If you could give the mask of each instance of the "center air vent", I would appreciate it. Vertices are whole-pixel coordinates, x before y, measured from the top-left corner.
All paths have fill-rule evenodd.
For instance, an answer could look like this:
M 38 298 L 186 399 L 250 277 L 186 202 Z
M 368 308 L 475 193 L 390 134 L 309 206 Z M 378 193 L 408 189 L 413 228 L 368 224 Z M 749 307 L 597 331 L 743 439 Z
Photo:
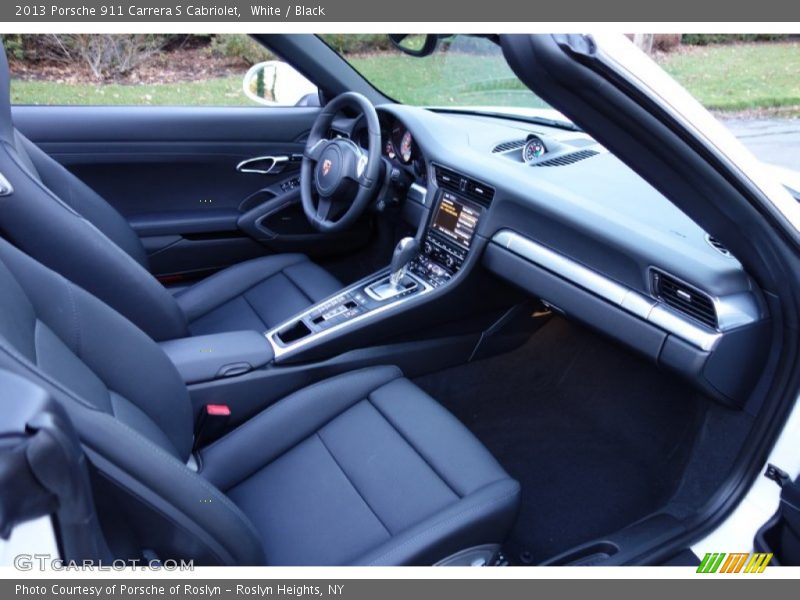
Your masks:
M 497 145 L 493 148 L 492 153 L 496 153 L 507 152 L 515 150 L 520 149 L 526 144 L 526 139 L 520 139 L 501 143 Z
M 491 187 L 439 165 L 434 166 L 437 184 L 442 188 L 456 192 L 473 200 L 487 207 L 489 206 L 494 196 L 495 190 Z
M 709 235 L 706 235 L 705 238 L 708 243 L 719 252 L 727 257 L 732 257 L 732 255 L 728 249 L 723 245 L 715 238 Z
M 563 166 L 575 163 L 599 154 L 598 151 L 586 149 L 555 157 L 545 160 L 537 162 L 532 162 L 530 166 L 537 167 L 548 167 Z
M 713 301 L 709 295 L 666 274 L 658 271 L 652 271 L 652 283 L 654 295 L 659 299 L 671 307 L 706 325 L 717 328 L 717 316 Z

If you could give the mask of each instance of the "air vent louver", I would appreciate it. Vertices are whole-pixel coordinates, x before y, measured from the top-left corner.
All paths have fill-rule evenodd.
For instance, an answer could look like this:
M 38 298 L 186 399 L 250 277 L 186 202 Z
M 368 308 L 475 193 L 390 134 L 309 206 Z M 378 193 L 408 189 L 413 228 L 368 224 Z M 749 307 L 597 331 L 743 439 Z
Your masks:
M 666 274 L 657 271 L 653 271 L 652 279 L 655 296 L 666 304 L 700 322 L 713 328 L 717 328 L 717 316 L 713 302 L 708 295 Z
M 497 145 L 493 148 L 492 153 L 496 153 L 507 152 L 514 150 L 520 149 L 525 146 L 527 140 L 523 139 L 519 139 L 501 143 Z
M 493 199 L 495 191 L 492 187 L 481 183 L 476 180 L 469 178 L 449 169 L 436 165 L 435 170 L 436 180 L 439 187 L 456 192 L 481 204 L 488 207 Z
M 723 255 L 727 257 L 732 257 L 732 255 L 728 249 L 723 245 L 715 238 L 709 235 L 706 235 L 706 241 L 714 248 Z
M 531 163 L 531 166 L 537 167 L 566 166 L 599 154 L 596 150 L 581 150 L 580 151 L 574 152 L 537 162 Z

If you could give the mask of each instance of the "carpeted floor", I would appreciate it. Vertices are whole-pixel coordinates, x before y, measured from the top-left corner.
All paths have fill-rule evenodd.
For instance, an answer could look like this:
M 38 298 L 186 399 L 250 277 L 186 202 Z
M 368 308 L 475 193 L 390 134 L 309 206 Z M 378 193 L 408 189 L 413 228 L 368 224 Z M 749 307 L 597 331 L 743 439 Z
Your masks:
M 506 550 L 511 563 L 539 563 L 578 544 L 612 532 L 647 515 L 665 503 L 676 488 L 708 403 L 676 378 L 600 336 L 560 318 L 552 318 L 521 349 L 419 378 L 415 381 L 468 426 L 522 486 L 522 507 Z

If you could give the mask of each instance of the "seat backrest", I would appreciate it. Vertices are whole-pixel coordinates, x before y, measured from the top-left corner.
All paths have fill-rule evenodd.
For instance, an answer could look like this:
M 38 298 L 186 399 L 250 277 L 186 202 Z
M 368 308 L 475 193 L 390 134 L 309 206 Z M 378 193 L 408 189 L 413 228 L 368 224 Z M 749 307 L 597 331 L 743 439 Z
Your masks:
M 0 368 L 15 372 L 41 385 L 68 411 L 93 469 L 96 506 L 110 545 L 118 558 L 140 558 L 142 549 L 153 549 L 160 558 L 184 558 L 212 564 L 261 564 L 264 553 L 253 525 L 225 495 L 186 465 L 193 442 L 193 412 L 186 388 L 176 369 L 158 345 L 137 327 L 93 296 L 0 239 Z
M 0 173 L 12 185 L 13 193 L 0 197 L 0 234 L 28 254 L 87 290 L 124 315 L 154 339 L 161 340 L 188 336 L 185 317 L 171 294 L 149 273 L 146 253 L 138 237 L 124 218 L 107 202 L 66 169 L 14 129 L 10 101 L 10 76 L 5 52 L 0 45 Z

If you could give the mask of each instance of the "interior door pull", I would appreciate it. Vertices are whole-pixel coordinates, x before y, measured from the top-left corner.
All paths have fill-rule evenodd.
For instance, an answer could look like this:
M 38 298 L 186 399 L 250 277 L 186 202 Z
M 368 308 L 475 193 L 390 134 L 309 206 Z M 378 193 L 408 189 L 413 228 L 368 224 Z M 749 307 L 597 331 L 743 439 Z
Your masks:
M 266 175 L 280 173 L 285 167 L 290 160 L 290 156 L 286 155 L 280 155 L 276 156 L 264 156 L 256 157 L 244 160 L 237 164 L 236 170 L 242 173 L 252 173 Z

